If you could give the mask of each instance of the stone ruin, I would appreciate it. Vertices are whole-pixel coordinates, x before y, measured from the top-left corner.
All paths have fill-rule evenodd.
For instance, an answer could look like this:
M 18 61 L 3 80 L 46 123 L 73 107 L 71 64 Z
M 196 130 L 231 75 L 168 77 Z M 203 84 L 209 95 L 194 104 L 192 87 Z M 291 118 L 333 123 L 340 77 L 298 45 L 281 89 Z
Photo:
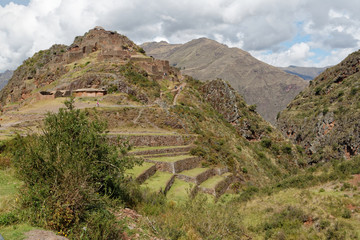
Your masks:
M 58 90 L 54 91 L 43 91 L 39 92 L 36 96 L 37 100 L 41 100 L 54 99 L 60 97 L 68 97 L 72 96 L 72 92 L 68 90 Z
M 98 97 L 103 96 L 107 94 L 107 91 L 103 89 L 85 88 L 87 89 L 78 89 L 72 92 L 75 97 Z
M 138 54 L 138 48 L 135 43 L 131 41 L 125 36 L 115 33 L 117 32 L 103 30 L 103 28 L 98 26 L 91 30 L 82 37 L 77 37 L 74 42 L 69 48 L 65 56 L 66 62 L 69 63 L 78 60 L 91 53 L 100 50 L 100 52 L 98 56 L 99 60 L 115 58 L 126 60 L 130 59 L 131 55 L 135 55 Z
M 77 97 L 96 97 L 103 96 L 107 94 L 107 91 L 104 89 L 84 88 L 86 89 L 77 89 L 73 91 L 69 90 L 65 90 L 47 91 L 43 91 L 39 92 L 36 96 L 37 100 L 46 100 L 53 99 L 61 97 L 68 97 L 72 96 Z

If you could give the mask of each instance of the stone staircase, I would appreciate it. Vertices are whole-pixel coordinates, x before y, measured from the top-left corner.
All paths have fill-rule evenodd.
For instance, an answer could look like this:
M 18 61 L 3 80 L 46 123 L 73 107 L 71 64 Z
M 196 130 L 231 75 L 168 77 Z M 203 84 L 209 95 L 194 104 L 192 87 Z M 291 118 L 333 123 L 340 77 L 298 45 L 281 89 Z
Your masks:
M 226 168 L 205 168 L 200 166 L 201 158 L 189 154 L 192 147 L 192 143 L 196 136 L 194 135 L 187 135 L 171 134 L 161 135 L 157 134 L 153 135 L 130 134 L 126 134 L 128 141 L 133 144 L 134 149 L 128 153 L 137 157 L 140 157 L 145 160 L 141 166 L 137 166 L 126 172 L 137 180 L 143 187 L 147 187 L 152 191 L 161 192 L 167 195 L 168 199 L 178 201 L 185 199 L 190 194 L 195 194 L 198 192 L 203 192 L 218 197 L 222 195 L 228 188 L 234 179 L 232 174 L 228 172 Z

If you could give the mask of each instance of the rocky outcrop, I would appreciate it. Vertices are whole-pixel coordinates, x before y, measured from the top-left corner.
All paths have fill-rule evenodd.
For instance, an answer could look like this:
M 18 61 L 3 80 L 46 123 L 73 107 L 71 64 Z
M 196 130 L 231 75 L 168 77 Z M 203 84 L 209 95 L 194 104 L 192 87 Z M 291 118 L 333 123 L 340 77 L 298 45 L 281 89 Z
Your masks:
M 350 55 L 338 65 L 328 69 L 311 82 L 309 87 L 296 97 L 280 115 L 279 114 L 277 125 L 284 135 L 288 137 L 298 144 L 304 147 L 306 154 L 313 155 L 312 162 L 325 161 L 335 158 L 348 158 L 360 153 L 360 126 L 358 120 L 360 117 L 359 103 L 358 102 L 360 94 L 360 50 Z
M 222 114 L 226 121 L 227 121 L 235 127 L 243 137 L 249 140 L 258 140 L 266 134 L 263 127 L 270 127 L 255 111 L 256 106 L 248 106 L 243 99 L 228 83 L 220 79 L 210 81 L 204 84 L 201 90 L 205 99 L 210 103 L 212 107 Z

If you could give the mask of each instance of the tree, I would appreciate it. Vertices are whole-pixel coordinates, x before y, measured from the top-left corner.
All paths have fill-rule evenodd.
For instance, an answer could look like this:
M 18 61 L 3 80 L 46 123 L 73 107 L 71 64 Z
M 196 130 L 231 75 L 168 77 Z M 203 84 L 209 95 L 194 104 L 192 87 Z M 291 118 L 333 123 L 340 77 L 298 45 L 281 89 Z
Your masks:
M 25 187 L 22 193 L 22 201 L 23 207 L 30 209 L 32 219 L 35 223 L 52 228 L 64 233 L 68 232 L 74 226 L 85 221 L 87 215 L 94 209 L 102 208 L 105 197 L 124 199 L 126 194 L 125 185 L 127 180 L 124 174 L 125 170 L 132 167 L 135 163 L 126 154 L 129 146 L 125 143 L 120 143 L 116 145 L 109 145 L 105 135 L 106 123 L 98 120 L 90 121 L 85 112 L 74 108 L 74 99 L 65 102 L 66 108 L 60 109 L 58 113 L 48 113 L 46 117 L 40 134 L 35 134 L 25 137 L 18 136 L 16 150 L 14 154 L 14 164 L 20 177 L 24 182 Z

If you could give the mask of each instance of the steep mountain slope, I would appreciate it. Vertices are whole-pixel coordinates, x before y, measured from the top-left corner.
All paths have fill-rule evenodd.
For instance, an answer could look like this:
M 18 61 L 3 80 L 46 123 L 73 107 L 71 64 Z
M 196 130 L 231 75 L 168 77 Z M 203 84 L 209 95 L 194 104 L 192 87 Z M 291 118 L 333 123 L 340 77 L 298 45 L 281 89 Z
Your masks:
M 9 70 L 4 71 L 6 72 L 0 73 L 0 90 L 5 87 L 8 81 L 12 76 L 13 75 L 13 71 Z
M 288 73 L 296 75 L 304 79 L 305 80 L 312 80 L 324 71 L 325 71 L 327 67 L 322 68 L 308 67 L 288 66 L 290 67 L 280 67 L 278 68 Z
M 108 122 L 110 139 L 114 140 L 118 137 L 126 138 L 137 147 L 144 146 L 159 148 L 171 147 L 172 151 L 179 146 L 193 143 L 191 150 L 184 150 L 181 156 L 160 158 L 158 149 L 146 154 L 150 163 L 156 162 L 159 171 L 172 166 L 175 172 L 176 165 L 183 166 L 180 160 L 192 161 L 188 154 L 198 157 L 196 162 L 192 162 L 192 168 L 198 166 L 206 166 L 232 172 L 237 182 L 248 181 L 261 185 L 278 180 L 290 173 L 296 171 L 301 163 L 301 157 L 296 148 L 283 138 L 279 131 L 273 128 L 256 113 L 253 107 L 249 107 L 239 95 L 223 79 L 202 83 L 180 73 L 176 68 L 170 67 L 168 61 L 154 59 L 143 54 L 141 49 L 123 35 L 97 28 L 91 30 L 81 37 L 77 37 L 71 46 L 55 45 L 48 50 L 38 52 L 17 69 L 8 84 L 0 93 L 0 97 L 3 108 L 1 134 L 5 138 L 15 130 L 19 132 L 36 131 L 36 127 L 46 111 L 57 111 L 65 97 L 75 94 L 77 108 L 86 108 L 90 115 L 98 116 Z M 104 95 L 105 90 L 108 94 Z
M 279 116 L 278 121 L 278 125 L 282 132 L 289 137 L 295 142 L 303 146 L 308 154 L 319 153 L 317 158 L 312 161 L 328 160 L 334 158 L 349 157 L 359 154 L 360 140 L 360 129 L 359 125 L 360 111 L 359 96 L 360 98 L 360 75 L 359 71 L 360 55 L 360 51 L 351 54 L 339 64 L 328 69 L 311 82 L 309 87 L 297 96 Z
M 297 94 L 307 86 L 307 82 L 296 76 L 283 72 L 277 68 L 264 63 L 252 57 L 249 53 L 237 48 L 228 48 L 227 46 L 206 38 L 200 38 L 189 42 L 182 45 L 178 44 L 173 45 L 165 42 L 155 43 L 156 42 L 142 44 L 142 46 L 148 54 L 156 58 L 169 60 L 172 65 L 181 69 L 182 73 L 189 75 L 197 79 L 204 80 L 208 80 L 216 78 L 221 78 L 229 82 L 233 88 L 243 96 L 248 104 L 256 104 L 258 112 L 268 121 L 274 123 L 277 113 L 286 107 L 286 106 Z

